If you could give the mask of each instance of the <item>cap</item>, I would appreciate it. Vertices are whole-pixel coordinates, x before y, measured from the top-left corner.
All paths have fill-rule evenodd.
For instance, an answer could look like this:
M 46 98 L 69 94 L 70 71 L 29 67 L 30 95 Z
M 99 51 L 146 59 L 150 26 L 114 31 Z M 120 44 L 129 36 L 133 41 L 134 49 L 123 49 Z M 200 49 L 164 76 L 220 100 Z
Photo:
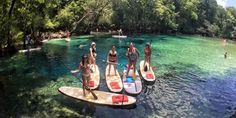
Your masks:
M 97 43 L 93 42 L 92 41 L 91 45 L 95 45 Z
M 150 46 L 150 43 L 146 43 L 145 46 Z

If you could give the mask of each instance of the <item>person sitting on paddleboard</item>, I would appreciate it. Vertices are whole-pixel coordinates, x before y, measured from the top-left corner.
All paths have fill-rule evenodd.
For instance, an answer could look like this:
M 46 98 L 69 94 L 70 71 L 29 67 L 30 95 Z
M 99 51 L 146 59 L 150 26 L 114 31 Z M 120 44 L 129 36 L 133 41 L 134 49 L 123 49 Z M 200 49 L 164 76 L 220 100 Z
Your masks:
M 108 76 L 110 76 L 110 70 L 112 64 L 114 68 L 115 75 L 117 75 L 116 70 L 116 65 L 118 61 L 118 60 L 117 56 L 118 57 L 115 47 L 115 45 L 113 45 L 111 50 L 109 52 L 107 58 L 107 62 L 109 65 L 109 71 Z
M 89 50 L 89 59 L 90 57 L 89 61 L 90 59 L 90 64 L 93 64 L 94 65 L 94 69 L 96 72 L 96 65 L 95 67 L 96 63 L 96 55 L 97 57 L 96 50 L 96 44 L 97 43 L 93 42 L 92 41 L 91 46 Z
M 140 54 L 138 50 L 135 48 L 133 43 L 131 41 L 129 48 L 127 50 L 126 55 L 128 58 L 128 63 L 127 76 L 129 73 L 129 69 L 130 71 L 131 66 L 133 66 L 134 72 L 135 74 L 136 70 L 136 63 L 138 58 Z
M 85 88 L 86 85 L 88 88 L 89 84 L 88 86 L 89 81 L 91 78 L 91 72 L 89 64 L 89 60 L 87 55 L 83 55 L 82 58 L 82 62 L 81 60 L 80 65 L 77 70 L 74 70 L 70 72 L 72 73 L 76 73 L 80 71 L 81 70 L 82 70 L 82 74 L 83 86 L 83 95 L 86 96 L 85 91 L 86 86 Z
M 151 56 L 151 49 L 150 44 L 147 43 L 145 46 L 144 50 L 145 56 L 144 65 L 143 66 L 145 69 L 145 64 L 148 63 L 149 65 L 148 70 L 150 70 L 150 66 Z

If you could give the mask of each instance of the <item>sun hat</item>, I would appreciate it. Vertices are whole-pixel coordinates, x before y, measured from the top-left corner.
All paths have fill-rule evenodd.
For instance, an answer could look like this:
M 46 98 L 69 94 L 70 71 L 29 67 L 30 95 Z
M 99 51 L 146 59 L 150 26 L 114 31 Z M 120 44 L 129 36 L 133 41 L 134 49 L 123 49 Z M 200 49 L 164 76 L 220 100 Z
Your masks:
M 94 42 L 92 42 L 91 45 L 96 45 L 96 43 Z

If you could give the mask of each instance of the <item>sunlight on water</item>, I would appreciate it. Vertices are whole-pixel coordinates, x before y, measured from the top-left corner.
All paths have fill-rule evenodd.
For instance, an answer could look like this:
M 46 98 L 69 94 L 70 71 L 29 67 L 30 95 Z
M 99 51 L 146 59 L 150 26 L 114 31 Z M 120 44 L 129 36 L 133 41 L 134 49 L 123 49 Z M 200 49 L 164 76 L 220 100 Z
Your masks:
M 3 93 L 0 98 L 0 117 L 82 117 L 86 116 L 91 117 L 146 117 L 150 118 L 169 117 L 229 117 L 236 113 L 236 56 L 235 52 L 236 48 L 236 42 L 228 41 L 226 45 L 220 40 L 195 36 L 179 36 L 151 35 L 133 36 L 126 39 L 100 38 L 89 36 L 72 37 L 71 41 L 67 43 L 64 39 L 56 40 L 52 40 L 43 45 L 41 50 L 25 54 L 17 54 L 11 57 L 5 57 L 0 59 L 0 93 Z M 97 63 L 101 73 L 101 82 L 99 90 L 108 91 L 104 78 L 104 74 L 106 65 L 104 61 L 111 46 L 116 45 L 120 63 L 124 65 L 128 62 L 125 54 L 128 44 L 132 41 L 142 54 L 138 61 L 143 60 L 143 47 L 147 42 L 152 44 L 152 65 L 156 67 L 155 72 L 157 79 L 155 83 L 147 83 L 143 81 L 143 90 L 140 95 L 136 96 L 137 102 L 135 106 L 120 108 L 114 108 L 89 104 L 66 97 L 59 93 L 57 90 L 60 86 L 73 86 L 82 87 L 78 79 L 72 76 L 64 66 L 63 63 L 73 69 L 78 66 L 82 55 L 87 53 L 92 41 L 97 42 Z M 119 64 L 118 69 L 122 75 L 123 66 Z M 228 58 L 224 59 L 224 52 L 228 52 Z M 78 74 L 79 80 L 82 75 Z

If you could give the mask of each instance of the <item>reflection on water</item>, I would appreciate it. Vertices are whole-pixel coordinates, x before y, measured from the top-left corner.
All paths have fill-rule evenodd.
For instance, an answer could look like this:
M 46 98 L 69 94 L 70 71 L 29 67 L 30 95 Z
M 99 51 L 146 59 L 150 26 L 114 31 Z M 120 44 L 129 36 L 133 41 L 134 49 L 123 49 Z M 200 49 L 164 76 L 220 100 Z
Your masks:
M 234 53 L 236 46 L 233 41 L 222 47 L 221 41 L 205 39 L 201 37 L 185 36 L 170 36 L 144 35 L 142 36 L 123 39 L 103 38 L 95 39 L 81 38 L 75 37 L 69 44 L 63 40 L 51 41 L 43 46 L 41 51 L 30 53 L 28 56 L 24 54 L 17 54 L 11 57 L 0 58 L 0 117 L 80 117 L 84 116 L 93 117 L 175 117 L 231 117 L 236 111 L 236 56 Z M 88 48 L 93 40 L 97 43 L 97 54 L 98 52 L 97 62 L 101 72 L 101 82 L 99 90 L 108 91 L 104 78 L 105 66 L 107 65 L 102 61 L 106 59 L 106 54 L 113 44 L 117 45 L 117 50 L 119 54 L 119 63 L 124 64 L 128 62 L 125 56 L 126 47 L 132 40 L 141 53 L 143 53 L 143 47 L 146 42 L 150 42 L 153 48 L 152 65 L 156 67 L 155 72 L 158 79 L 153 83 L 143 82 L 144 86 L 141 94 L 137 96 L 137 103 L 133 106 L 119 108 L 115 107 L 100 106 L 86 103 L 63 96 L 56 90 L 61 86 L 81 86 L 78 80 L 69 74 L 62 62 L 66 63 L 71 68 L 76 68 L 79 64 L 80 59 L 83 54 L 88 52 Z M 230 59 L 224 59 L 223 55 L 226 50 L 229 53 Z M 118 68 L 121 75 L 123 66 L 119 64 Z M 143 59 L 143 54 L 139 60 Z

